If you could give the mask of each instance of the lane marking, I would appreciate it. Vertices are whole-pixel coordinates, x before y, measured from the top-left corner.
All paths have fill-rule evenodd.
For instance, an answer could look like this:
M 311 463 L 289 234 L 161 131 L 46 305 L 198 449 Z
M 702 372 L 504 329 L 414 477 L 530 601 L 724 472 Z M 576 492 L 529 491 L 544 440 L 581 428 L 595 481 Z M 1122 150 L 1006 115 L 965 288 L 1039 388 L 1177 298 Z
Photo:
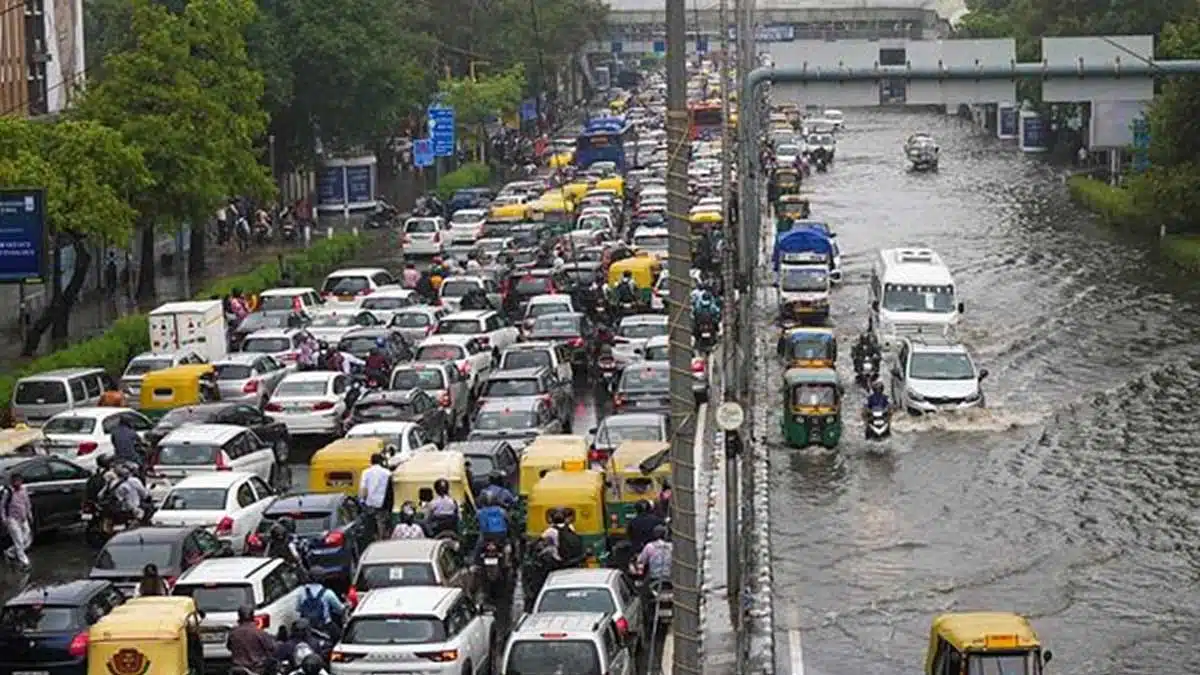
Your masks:
M 662 652 L 662 656 L 660 664 L 660 675 L 672 675 L 673 671 L 673 632 L 667 632 L 663 643 Z
M 792 666 L 791 675 L 804 675 L 804 668 L 801 633 L 799 629 L 790 629 L 788 633 L 789 645 Z

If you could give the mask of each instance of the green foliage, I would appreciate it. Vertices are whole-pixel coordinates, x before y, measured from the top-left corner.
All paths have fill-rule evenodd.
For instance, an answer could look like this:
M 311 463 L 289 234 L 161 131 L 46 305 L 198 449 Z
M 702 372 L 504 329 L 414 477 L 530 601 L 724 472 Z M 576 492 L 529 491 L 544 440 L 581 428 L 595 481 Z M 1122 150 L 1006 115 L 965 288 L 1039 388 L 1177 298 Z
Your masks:
M 1163 253 L 1172 263 L 1189 272 L 1200 272 L 1200 237 L 1193 235 L 1169 235 L 1160 242 L 1160 247 Z
M 1096 214 L 1107 223 L 1114 225 L 1134 225 L 1143 221 L 1143 215 L 1130 191 L 1122 188 L 1112 187 L 1106 183 L 1082 176 L 1072 176 L 1067 183 L 1072 199 L 1088 210 Z
M 471 133 L 491 117 L 509 114 L 516 111 L 520 104 L 526 87 L 525 66 L 520 63 L 499 74 L 479 75 L 475 78 L 444 79 L 438 84 L 443 103 L 455 109 L 456 124 Z
M 76 367 L 102 367 L 114 376 L 122 372 L 130 358 L 149 349 L 148 315 L 136 314 L 119 319 L 101 336 L 83 341 L 35 360 L 17 373 L 0 376 L 0 406 L 7 409 L 16 381 L 22 377 L 59 368 Z M 299 283 L 316 284 L 320 278 L 357 254 L 365 242 L 363 238 L 345 235 L 317 242 L 310 248 L 286 257 L 285 264 Z M 218 281 L 196 295 L 200 299 L 223 295 L 232 287 L 238 287 L 247 293 L 254 294 L 275 286 L 280 279 L 278 263 L 268 263 L 247 274 Z
M 481 163 L 468 163 L 453 171 L 448 173 L 439 180 L 436 189 L 437 196 L 444 200 L 449 198 L 457 191 L 462 189 L 487 186 L 491 179 L 491 170 L 488 165 Z

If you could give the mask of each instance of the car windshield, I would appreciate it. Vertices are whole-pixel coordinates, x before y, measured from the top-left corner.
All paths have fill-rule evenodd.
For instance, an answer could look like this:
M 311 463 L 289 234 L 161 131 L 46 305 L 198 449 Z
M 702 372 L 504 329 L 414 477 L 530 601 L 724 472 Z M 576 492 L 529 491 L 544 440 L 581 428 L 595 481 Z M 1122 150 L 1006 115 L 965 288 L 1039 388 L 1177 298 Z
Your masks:
M 832 352 L 832 338 L 827 340 L 819 337 L 807 337 L 803 339 L 789 339 L 787 352 L 789 357 L 796 360 L 816 360 L 829 359 Z
M 251 353 L 276 353 L 289 351 L 291 346 L 289 338 L 283 337 L 249 337 L 241 345 L 240 351 Z
M 281 382 L 273 394 L 275 398 L 286 397 L 301 397 L 324 396 L 328 389 L 328 380 L 286 380 Z
M 378 337 L 371 335 L 363 335 L 344 338 L 338 343 L 338 350 L 357 355 L 365 355 L 377 347 L 376 341 Z
M 571 312 L 571 308 L 568 303 L 532 303 L 527 307 L 526 318 L 535 318 L 546 315 L 552 314 L 567 313 Z
M 445 388 L 444 373 L 440 368 L 425 368 L 419 369 L 411 368 L 396 371 L 393 375 L 390 389 L 403 391 L 415 388 L 425 390 L 439 390 Z
M 1024 653 L 1008 653 L 974 654 L 968 654 L 967 671 L 973 675 L 1039 675 L 1041 671 L 1036 655 L 1033 651 Z
M 389 645 L 439 643 L 446 639 L 443 622 L 435 617 L 397 616 L 370 616 L 355 618 L 351 620 L 342 639 L 343 643 L 355 645 Z
M 218 447 L 209 445 L 179 444 L 168 442 L 160 445 L 156 452 L 158 464 L 170 466 L 203 466 L 215 463 Z
M 643 357 L 647 361 L 667 361 L 669 358 L 669 345 L 650 347 L 646 348 Z
M 836 392 L 834 386 L 829 384 L 807 384 L 794 387 L 792 394 L 792 402 L 794 406 L 813 407 L 833 407 L 836 403 Z
M 391 325 L 395 327 L 404 328 L 425 328 L 431 323 L 431 319 L 427 314 L 420 312 L 402 312 L 397 314 L 392 318 Z
M 289 311 L 293 309 L 297 296 L 293 295 L 277 294 L 271 295 L 261 295 L 257 309 L 260 311 L 277 311 L 281 310 L 285 311 Z
M 169 412 L 160 419 L 157 427 L 176 428 L 188 423 L 206 422 L 211 418 L 215 411 L 207 408 L 181 407 Z
M 288 326 L 288 318 L 289 314 L 277 313 L 263 314 L 265 313 L 252 313 L 239 323 L 237 329 L 241 333 L 249 333 L 258 330 L 272 328 L 282 328 Z
M 552 357 L 547 349 L 520 349 L 503 352 L 500 368 L 510 370 L 515 369 L 539 367 L 552 365 Z
M 832 135 L 828 134 L 813 134 L 808 137 L 808 143 L 811 145 L 815 145 L 826 146 L 834 144 L 834 139 Z
M 466 357 L 465 351 L 463 347 L 456 345 L 442 344 L 423 346 L 417 350 L 416 359 L 418 361 L 432 362 L 455 361 Z
M 253 374 L 252 368 L 248 365 L 232 364 L 220 364 L 215 367 L 217 380 L 234 381 L 245 380 L 251 378 Z
M 536 426 L 536 419 L 533 411 L 521 410 L 484 410 L 477 415 L 472 426 L 475 430 L 484 431 L 489 431 L 509 429 L 528 429 Z
M 444 282 L 441 287 L 440 295 L 444 298 L 459 298 L 465 295 L 472 290 L 481 289 L 481 285 L 477 281 L 459 279 L 459 280 L 450 279 Z
M 439 323 L 436 333 L 441 334 L 475 335 L 481 332 L 480 323 L 477 319 L 456 319 L 444 320 Z
M 370 297 L 363 301 L 361 305 L 362 309 L 367 310 L 394 310 L 409 306 L 412 304 L 409 298 L 398 296 L 390 296 L 388 297 Z
M 18 383 L 14 397 L 15 403 L 19 405 L 27 405 L 60 404 L 68 402 L 67 391 L 64 383 L 59 381 L 34 381 L 22 381 Z
M 88 417 L 56 416 L 48 421 L 42 429 L 43 433 L 47 435 L 62 434 L 90 434 L 95 430 L 97 419 Z
M 172 359 L 157 359 L 144 358 L 131 361 L 128 365 L 123 375 L 126 377 L 144 375 L 147 373 L 172 367 L 173 363 Z
M 532 329 L 535 333 L 550 334 L 570 334 L 575 335 L 579 333 L 579 318 L 572 316 L 562 316 L 548 315 L 537 318 L 534 323 Z
M 577 229 L 582 230 L 593 230 L 604 229 L 608 227 L 608 219 L 606 218 L 595 216 L 580 218 L 576 226 Z
M 354 295 L 370 287 L 369 280 L 364 276 L 349 276 L 345 277 L 332 277 L 326 280 L 322 290 L 325 292 L 337 295 Z
M 69 631 L 78 627 L 77 610 L 73 607 L 49 606 L 39 605 L 11 605 L 4 607 L 0 617 L 0 632 L 5 629 L 19 634 L 61 632 Z
M 206 612 L 221 612 L 230 613 L 235 612 L 242 606 L 255 606 L 253 588 L 247 584 L 229 584 L 177 585 L 172 589 L 172 595 L 177 596 L 191 597 L 195 601 L 197 609 Z
M 412 404 L 388 400 L 374 400 L 360 403 L 354 407 L 354 415 L 359 418 L 378 419 L 401 419 L 412 415 L 414 411 Z
M 788 144 L 778 146 L 776 152 L 777 156 L 786 156 L 795 157 L 801 153 L 800 146 Z
M 172 543 L 142 543 L 132 539 L 114 542 L 110 541 L 97 557 L 95 568 L 103 570 L 136 570 L 140 573 L 146 564 L 154 563 L 160 570 L 168 570 L 174 568 L 175 548 Z
M 433 564 L 422 562 L 403 563 L 369 564 L 361 567 L 354 586 L 359 592 L 387 588 L 409 586 L 437 585 Z
M 466 463 L 470 473 L 478 477 L 487 477 L 497 466 L 494 457 L 487 455 L 469 455 L 465 455 Z
M 268 533 L 277 520 L 286 516 L 293 524 L 297 535 L 304 536 L 311 536 L 324 535 L 329 529 L 330 514 L 326 512 L 299 512 L 289 511 L 285 513 L 279 513 L 265 514 L 255 530 L 262 535 Z
M 514 675 L 601 675 L 599 656 L 594 642 L 590 640 L 546 640 L 520 640 L 512 644 L 504 672 Z
M 882 306 L 885 310 L 899 312 L 951 313 L 955 310 L 954 291 L 951 286 L 926 286 L 887 284 L 884 290 Z
M 478 241 L 477 246 L 484 251 L 491 253 L 497 252 L 503 249 L 506 243 L 503 239 L 490 238 Z
M 534 396 L 541 394 L 537 379 L 529 378 L 519 379 L 492 379 L 486 383 L 483 396 L 488 397 L 511 397 Z
M 666 250 L 669 245 L 669 235 L 661 234 L 663 235 L 635 235 L 633 242 L 635 247 L 651 250 Z
M 474 224 L 478 223 L 484 219 L 484 215 L 477 211 L 457 211 L 451 217 L 450 222 L 453 224 Z
M 435 221 L 431 220 L 414 220 L 408 222 L 406 226 L 406 232 L 411 233 L 432 233 L 437 232 L 437 225 Z
M 527 276 L 519 280 L 515 285 L 513 291 L 522 295 L 540 295 L 549 291 L 551 285 L 548 277 Z
M 911 356 L 909 370 L 909 378 L 919 380 L 969 380 L 975 378 L 975 370 L 968 356 L 960 352 L 948 353 L 915 353 Z
M 596 439 L 601 445 L 615 447 L 626 441 L 661 441 L 665 440 L 662 427 L 658 425 L 650 425 L 614 424 L 602 423 L 596 434 Z
M 159 508 L 161 510 L 179 511 L 186 510 L 204 510 L 225 511 L 227 490 L 220 488 L 174 488 L 168 494 Z
M 534 610 L 535 613 L 556 612 L 594 612 L 606 614 L 612 614 L 617 610 L 610 592 L 605 588 L 551 588 L 543 591 Z
M 618 334 L 623 337 L 633 339 L 646 339 L 658 336 L 663 336 L 667 334 L 667 323 L 630 323 L 622 323 L 619 328 Z
M 311 324 L 314 327 L 345 327 L 355 325 L 356 323 L 354 315 L 318 315 L 313 318 Z
M 785 267 L 781 270 L 780 289 L 785 292 L 820 292 L 829 290 L 829 275 L 827 270 L 819 268 L 807 268 Z
M 665 368 L 636 367 L 625 370 L 621 381 L 621 391 L 666 391 L 669 387 L 669 370 Z

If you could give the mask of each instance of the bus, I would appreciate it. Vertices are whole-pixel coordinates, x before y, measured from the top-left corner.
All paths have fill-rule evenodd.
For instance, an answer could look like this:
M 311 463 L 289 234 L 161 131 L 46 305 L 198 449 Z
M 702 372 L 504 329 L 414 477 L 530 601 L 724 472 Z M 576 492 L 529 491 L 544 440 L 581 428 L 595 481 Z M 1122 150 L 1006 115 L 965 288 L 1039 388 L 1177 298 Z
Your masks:
M 691 139 L 696 140 L 719 137 L 723 130 L 723 116 L 722 105 L 720 101 L 695 102 L 689 106 L 689 130 Z
M 600 117 L 588 121 L 582 134 L 577 137 L 574 160 L 578 168 L 586 168 L 596 162 L 615 162 L 618 172 L 624 172 L 628 167 L 626 161 L 626 144 L 636 142 L 636 134 L 633 127 L 622 117 Z

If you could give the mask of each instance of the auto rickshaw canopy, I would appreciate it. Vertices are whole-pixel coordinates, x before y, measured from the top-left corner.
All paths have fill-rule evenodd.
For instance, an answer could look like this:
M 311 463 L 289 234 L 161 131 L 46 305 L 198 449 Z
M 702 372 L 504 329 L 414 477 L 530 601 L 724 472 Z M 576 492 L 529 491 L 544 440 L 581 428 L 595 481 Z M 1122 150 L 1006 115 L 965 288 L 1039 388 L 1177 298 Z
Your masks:
M 146 373 L 142 381 L 140 393 L 140 407 L 143 412 L 170 410 L 181 406 L 220 400 L 215 378 L 215 367 L 210 364 L 186 364 Z
M 468 479 L 466 467 L 467 462 L 463 453 L 456 451 L 423 452 L 415 455 L 392 472 L 394 496 L 394 510 L 398 512 L 405 501 L 410 501 L 415 505 L 429 500 L 421 498 L 421 488 L 428 488 L 431 496 L 434 482 L 443 478 L 449 483 L 449 495 L 461 504 L 474 506 L 474 499 Z
M 625 182 L 623 177 L 619 176 L 611 176 L 597 181 L 592 189 L 609 190 L 614 190 L 619 198 L 623 198 L 625 193 Z
M 702 211 L 689 215 L 689 221 L 692 225 L 709 224 L 721 224 L 723 220 L 721 212 L 717 209 L 712 211 Z
M 384 439 L 376 437 L 341 438 L 316 451 L 310 460 L 309 481 L 309 489 L 314 492 L 324 493 L 339 492 L 352 495 L 357 495 L 362 472 L 369 468 L 371 455 L 382 452 L 387 444 Z
M 543 473 L 560 469 L 564 461 L 588 461 L 588 444 L 585 437 L 572 435 L 540 435 L 523 450 L 520 461 L 520 490 L 521 496 L 527 497 L 541 478 Z
M 931 623 L 931 645 L 939 638 L 943 639 L 960 652 L 980 651 L 1029 650 L 1041 647 L 1038 636 L 1027 618 L 1011 612 L 969 612 L 940 614 Z
M 840 407 L 841 387 L 837 373 L 831 368 L 790 368 L 784 374 L 783 378 L 786 391 L 785 406 L 796 414 L 824 414 L 828 411 L 837 411 Z M 805 389 L 814 396 L 814 400 L 798 400 L 795 394 L 799 389 Z M 832 390 L 832 396 L 825 396 L 823 390 Z
M 662 457 L 665 452 L 669 451 L 669 443 L 658 441 L 630 440 L 622 443 L 614 450 L 609 459 L 609 501 L 631 504 L 641 501 L 657 499 L 664 486 L 664 482 L 670 478 L 672 469 L 669 460 L 659 461 L 649 473 L 643 471 L 643 463 L 655 457 Z
M 127 643 L 132 646 L 141 641 L 186 640 L 185 632 L 196 614 L 195 604 L 191 597 L 171 596 L 165 597 L 134 598 L 115 608 L 92 626 L 89 631 L 89 647 L 111 642 Z M 186 644 L 183 644 L 184 652 L 186 658 Z
M 568 460 L 562 463 L 566 468 L 550 471 L 534 485 L 529 495 L 526 533 L 533 537 L 539 536 L 549 524 L 549 513 L 556 508 L 563 508 L 573 514 L 575 531 L 582 536 L 602 534 L 605 530 L 604 503 L 605 478 L 604 473 L 586 468 L 586 460 L 582 463 Z
M 43 432 L 39 429 L 35 429 L 23 424 L 19 424 L 11 428 L 0 429 L 0 456 L 26 456 L 46 453 L 47 440 Z
M 620 282 L 624 272 L 630 271 L 635 285 L 643 289 L 649 289 L 653 287 L 662 268 L 661 262 L 653 256 L 636 256 L 613 262 L 609 265 L 608 276 L 608 286 L 615 286 Z
M 524 221 L 529 219 L 531 210 L 528 204 L 522 204 L 508 204 L 490 207 L 487 217 L 487 221 L 492 222 L 517 222 Z

